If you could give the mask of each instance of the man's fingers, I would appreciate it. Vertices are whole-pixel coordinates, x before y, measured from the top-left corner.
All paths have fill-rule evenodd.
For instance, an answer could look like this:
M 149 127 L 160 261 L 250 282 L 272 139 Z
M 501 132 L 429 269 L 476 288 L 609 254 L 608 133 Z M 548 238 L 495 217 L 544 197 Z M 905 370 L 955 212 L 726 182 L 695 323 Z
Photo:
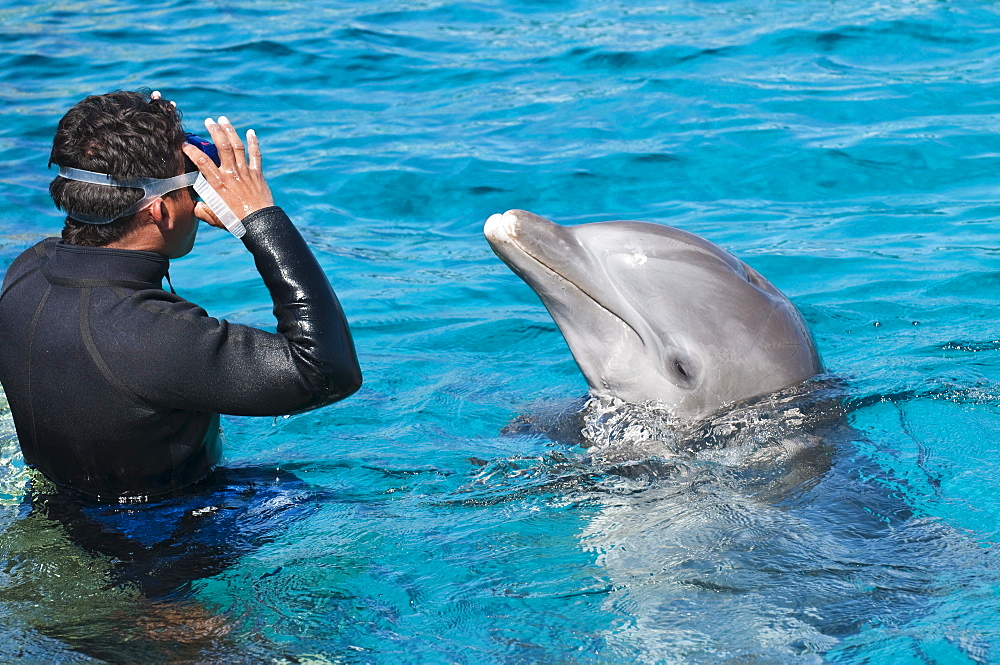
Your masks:
M 244 146 L 235 128 L 225 116 L 220 116 L 218 125 L 226 137 L 226 143 L 233 157 L 232 162 L 232 167 L 235 171 L 238 178 L 241 173 L 246 174 L 247 168 L 245 152 Z
M 212 118 L 205 119 L 205 126 L 209 133 L 218 151 L 221 163 L 220 168 L 231 170 L 236 160 L 227 134 L 220 124 L 215 122 Z
M 258 139 L 254 129 L 248 129 L 246 135 L 249 154 L 249 166 L 252 171 L 260 172 L 262 169 L 262 157 Z
M 150 96 L 151 100 L 158 100 L 162 99 L 162 95 L 161 95 L 160 91 L 153 91 Z M 170 101 L 171 105 L 176 108 L 176 102 Z
M 235 128 L 225 116 L 220 116 L 217 123 L 209 118 L 205 123 L 219 152 L 221 165 L 223 169 L 233 172 L 239 177 L 240 173 L 246 174 L 247 169 L 246 150 Z
M 235 128 L 226 117 L 223 116 L 219 118 L 219 125 L 226 134 L 230 144 L 232 146 L 233 150 L 241 153 L 244 152 L 244 146 Z
M 211 173 L 216 170 L 215 164 L 209 156 L 192 144 L 184 143 L 182 146 L 182 151 L 195 165 L 203 174 L 207 173 Z
M 214 212 L 208 205 L 201 201 L 199 201 L 195 207 L 195 217 L 215 227 L 225 229 L 225 226 Z
M 217 123 L 210 118 L 204 122 L 218 150 L 221 164 L 220 168 L 201 168 L 202 162 L 195 162 L 213 188 L 234 213 L 241 219 L 253 211 L 273 205 L 273 197 L 260 169 L 262 160 L 259 144 L 255 133 L 251 131 L 247 133 L 247 143 L 245 147 L 234 126 L 222 115 Z

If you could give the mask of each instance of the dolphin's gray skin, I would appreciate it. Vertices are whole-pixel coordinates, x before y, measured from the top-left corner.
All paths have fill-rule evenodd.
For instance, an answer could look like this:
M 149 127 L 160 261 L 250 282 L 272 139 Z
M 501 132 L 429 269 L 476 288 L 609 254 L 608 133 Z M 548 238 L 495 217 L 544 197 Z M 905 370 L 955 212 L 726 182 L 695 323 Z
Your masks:
M 695 419 L 706 417 L 724 406 L 791 386 L 824 371 L 805 321 L 789 300 L 760 274 L 711 242 L 685 231 L 657 224 L 625 221 L 563 227 L 527 211 L 513 210 L 489 217 L 483 232 L 496 254 L 538 294 L 558 326 L 594 395 L 615 397 L 634 403 L 657 401 L 669 407 L 676 417 Z

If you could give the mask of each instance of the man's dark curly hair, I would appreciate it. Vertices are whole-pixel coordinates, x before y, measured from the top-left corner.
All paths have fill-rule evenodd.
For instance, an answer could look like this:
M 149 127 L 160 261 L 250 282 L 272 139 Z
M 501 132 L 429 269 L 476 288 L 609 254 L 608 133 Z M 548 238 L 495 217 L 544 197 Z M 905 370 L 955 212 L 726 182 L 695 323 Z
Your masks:
M 180 147 L 185 139 L 180 116 L 175 107 L 167 100 L 153 99 L 145 92 L 116 91 L 109 94 L 89 96 L 70 109 L 60 121 L 53 143 L 49 164 L 86 170 L 106 174 L 116 179 L 151 177 L 166 178 L 178 175 L 184 163 Z M 58 208 L 67 211 L 113 218 L 143 197 L 142 189 L 121 188 L 69 180 L 58 176 L 49 184 L 50 195 Z M 121 239 L 134 227 L 140 212 L 103 225 L 87 224 L 67 218 L 62 233 L 63 240 L 71 245 L 104 246 Z

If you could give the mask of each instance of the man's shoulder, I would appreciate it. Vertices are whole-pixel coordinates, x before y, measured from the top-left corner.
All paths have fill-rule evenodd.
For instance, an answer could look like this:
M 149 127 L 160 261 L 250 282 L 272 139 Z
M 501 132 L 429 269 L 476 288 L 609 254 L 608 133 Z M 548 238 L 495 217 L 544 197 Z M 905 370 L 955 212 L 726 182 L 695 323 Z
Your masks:
M 11 267 L 23 262 L 26 263 L 36 264 L 53 253 L 55 247 L 60 240 L 58 237 L 46 237 L 34 245 L 24 250 L 15 260 Z
M 94 293 L 90 303 L 91 310 L 90 327 L 97 332 L 95 343 L 105 361 L 118 372 L 130 372 L 139 359 L 148 368 L 158 367 L 157 372 L 168 372 L 171 366 L 181 366 L 191 358 L 203 357 L 206 344 L 213 346 L 213 341 L 227 338 L 228 322 L 211 317 L 202 307 L 169 292 L 153 289 L 130 291 L 111 288 Z M 124 379 L 128 382 L 141 381 L 141 376 Z
M 208 317 L 207 312 L 200 306 L 174 293 L 162 289 L 151 288 L 134 290 L 126 292 L 119 292 L 119 296 L 124 296 L 131 304 L 150 314 L 167 316 L 173 318 Z
M 4 275 L 3 286 L 4 291 L 11 284 L 27 273 L 37 268 L 45 257 L 50 255 L 59 238 L 51 237 L 43 240 L 23 251 L 11 264 Z
M 46 238 L 43 240 L 33 245 L 19 254 L 7 270 L 3 280 L 5 285 L 17 278 L 27 271 L 37 267 L 40 262 L 46 257 L 51 254 L 59 238 Z
M 190 332 L 196 332 L 189 327 L 194 325 L 202 332 L 215 330 L 222 326 L 228 326 L 229 322 L 211 316 L 204 308 L 173 293 L 157 289 L 137 290 L 127 294 L 126 301 L 133 307 L 147 317 L 154 317 L 158 322 L 157 327 L 178 325 Z

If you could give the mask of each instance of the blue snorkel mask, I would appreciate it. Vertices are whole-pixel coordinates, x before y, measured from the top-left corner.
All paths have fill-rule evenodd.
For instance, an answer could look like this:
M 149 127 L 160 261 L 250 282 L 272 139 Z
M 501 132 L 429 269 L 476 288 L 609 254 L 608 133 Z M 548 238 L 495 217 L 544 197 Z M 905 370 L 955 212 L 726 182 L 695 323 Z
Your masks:
M 245 227 L 205 179 L 200 172 L 196 170 L 166 179 L 150 178 L 140 178 L 117 180 L 106 174 L 67 167 L 60 167 L 58 176 L 71 180 L 116 187 L 142 189 L 144 194 L 141 199 L 113 218 L 67 211 L 67 217 L 83 223 L 100 225 L 109 223 L 142 210 L 158 198 L 170 192 L 187 187 L 193 187 L 197 193 L 219 218 L 227 229 L 238 239 L 245 234 Z M 211 142 L 191 133 L 186 133 L 185 141 L 199 149 L 212 159 L 216 166 L 220 166 L 221 162 L 217 147 Z
M 216 166 L 221 166 L 221 161 L 218 150 L 214 143 L 189 132 L 185 132 L 185 139 L 186 143 L 193 145 L 210 157 Z

